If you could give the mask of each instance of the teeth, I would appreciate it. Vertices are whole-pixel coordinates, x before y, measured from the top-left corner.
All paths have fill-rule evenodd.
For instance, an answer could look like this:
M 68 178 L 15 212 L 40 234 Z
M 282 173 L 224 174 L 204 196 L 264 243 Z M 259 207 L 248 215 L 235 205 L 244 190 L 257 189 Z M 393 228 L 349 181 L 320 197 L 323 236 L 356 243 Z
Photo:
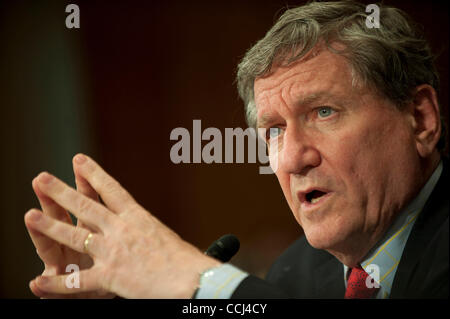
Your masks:
M 322 196 L 315 198 L 314 197 L 311 201 L 312 205 L 313 204 L 319 201 L 321 197 Z

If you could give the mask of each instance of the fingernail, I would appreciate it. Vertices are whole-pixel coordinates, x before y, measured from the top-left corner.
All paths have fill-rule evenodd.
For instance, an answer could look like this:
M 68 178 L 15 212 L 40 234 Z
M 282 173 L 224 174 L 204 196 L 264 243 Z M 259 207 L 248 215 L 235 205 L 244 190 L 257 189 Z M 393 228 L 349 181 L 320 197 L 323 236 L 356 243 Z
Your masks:
M 35 210 L 31 210 L 33 211 L 28 212 L 29 218 L 34 221 L 39 221 L 41 217 L 41 213 Z
M 86 157 L 84 155 L 80 154 L 76 155 L 75 159 L 74 159 L 77 164 L 82 164 L 86 161 Z
M 38 178 L 39 181 L 44 184 L 48 184 L 53 178 L 53 176 L 46 172 L 44 172 L 40 174 Z

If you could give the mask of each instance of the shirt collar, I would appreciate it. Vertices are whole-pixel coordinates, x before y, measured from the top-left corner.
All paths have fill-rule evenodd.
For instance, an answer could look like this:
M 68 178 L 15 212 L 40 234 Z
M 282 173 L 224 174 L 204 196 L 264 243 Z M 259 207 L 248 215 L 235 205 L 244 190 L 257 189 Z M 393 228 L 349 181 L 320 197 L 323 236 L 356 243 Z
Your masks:
M 432 175 L 416 197 L 396 218 L 386 233 L 369 252 L 361 263 L 362 268 L 366 270 L 381 286 L 376 298 L 387 298 L 390 294 L 391 286 L 407 240 L 417 217 L 422 210 L 425 204 L 436 184 L 442 172 L 443 166 L 442 160 Z M 344 279 L 346 285 L 349 267 L 344 264 Z

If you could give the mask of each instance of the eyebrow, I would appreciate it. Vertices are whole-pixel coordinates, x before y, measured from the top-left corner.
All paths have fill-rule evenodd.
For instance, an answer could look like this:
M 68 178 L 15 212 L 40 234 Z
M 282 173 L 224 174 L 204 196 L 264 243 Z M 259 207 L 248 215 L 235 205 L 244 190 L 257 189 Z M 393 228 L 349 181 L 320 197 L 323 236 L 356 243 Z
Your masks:
M 302 97 L 297 100 L 295 104 L 297 106 L 304 105 L 308 105 L 313 103 L 321 99 L 331 97 L 329 96 L 333 96 L 328 92 L 330 91 L 319 91 L 306 96 L 307 97 Z
M 296 107 L 308 105 L 312 104 L 317 101 L 326 97 L 331 97 L 332 95 L 327 91 L 319 91 L 310 94 L 304 97 L 301 97 L 296 100 L 295 105 Z M 270 123 L 269 115 L 266 113 L 262 115 L 260 119 L 257 118 L 257 127 L 263 127 L 267 125 L 267 123 Z

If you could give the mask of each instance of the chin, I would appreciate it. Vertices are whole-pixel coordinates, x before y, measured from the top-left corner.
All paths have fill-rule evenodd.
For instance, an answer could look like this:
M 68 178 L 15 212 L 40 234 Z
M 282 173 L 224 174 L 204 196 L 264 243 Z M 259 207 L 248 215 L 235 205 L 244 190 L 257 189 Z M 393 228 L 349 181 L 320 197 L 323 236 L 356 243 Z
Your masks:
M 317 249 L 325 250 L 330 247 L 334 246 L 334 242 L 329 236 L 325 236 L 325 235 L 317 232 L 311 231 L 307 231 L 305 230 L 304 232 L 307 240 L 309 244 L 313 247 Z
M 319 226 L 313 226 L 308 228 L 304 230 L 305 235 L 308 242 L 311 246 L 317 249 L 326 250 L 332 250 L 333 248 L 341 246 L 346 236 L 343 236 L 344 232 L 342 230 L 337 232 L 335 227 L 331 232 L 327 230 L 321 225 Z

